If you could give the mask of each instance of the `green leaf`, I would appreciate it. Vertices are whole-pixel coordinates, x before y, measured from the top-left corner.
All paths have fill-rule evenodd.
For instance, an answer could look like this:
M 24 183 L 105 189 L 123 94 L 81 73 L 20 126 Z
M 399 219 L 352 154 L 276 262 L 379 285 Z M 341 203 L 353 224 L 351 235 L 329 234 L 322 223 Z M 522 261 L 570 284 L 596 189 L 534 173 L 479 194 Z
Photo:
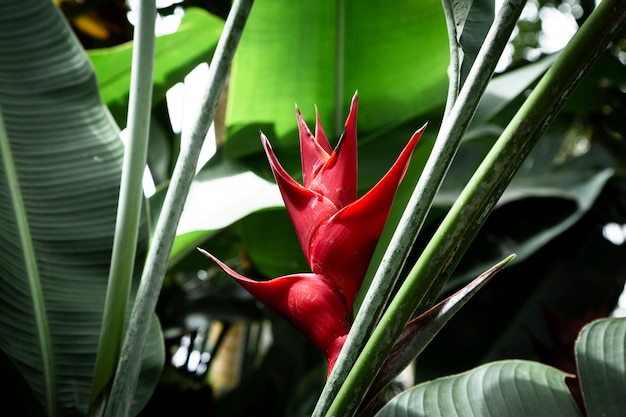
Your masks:
M 53 3 L 45 0 L 29 0 L 20 3 L 0 1 L 0 55 L 12 58 L 0 60 L 0 115 L 6 127 L 6 135 L 0 131 L 2 162 L 0 169 L 0 331 L 0 349 L 14 364 L 49 416 L 85 414 L 88 406 L 107 282 L 123 153 L 117 130 L 100 101 L 94 74 L 89 60 Z M 147 356 L 155 358 L 162 352 L 161 339 L 155 332 Z M 136 406 L 141 407 L 150 396 L 153 386 L 141 384 Z M 139 264 L 145 254 L 147 235 L 144 221 L 138 253 Z M 149 363 L 153 372 L 161 368 L 158 360 Z
M 457 52 L 451 52 L 459 54 L 460 69 L 458 67 L 459 87 L 463 85 L 480 49 L 484 42 L 487 33 L 494 19 L 495 3 L 493 0 L 451 0 L 450 3 L 453 16 L 455 31 L 454 35 L 457 45 Z
M 586 326 L 582 331 L 576 344 L 576 355 L 581 386 L 585 403 L 589 417 L 610 416 L 620 416 L 626 408 L 626 318 L 610 318 L 596 321 Z
M 275 147 L 296 146 L 294 102 L 300 107 L 308 121 L 314 120 L 313 105 L 318 107 L 321 119 L 330 137 L 336 139 L 341 132 L 351 97 L 358 89 L 360 102 L 359 131 L 361 135 L 380 129 L 387 130 L 431 109 L 443 106 L 446 97 L 448 55 L 445 24 L 440 2 L 436 0 L 416 2 L 405 0 L 395 2 L 393 6 L 374 1 L 319 2 L 310 0 L 295 2 L 279 0 L 255 3 L 232 73 L 229 95 L 227 125 L 230 133 L 225 152 L 229 158 L 235 158 L 261 150 L 257 130 L 262 129 Z
M 439 379 L 419 385 L 397 396 L 378 413 L 376 417 L 400 417 L 404 416 L 419 417 L 491 417 L 571 417 L 580 415 L 565 383 L 566 374 L 554 368 L 534 362 L 514 360 L 490 363 L 465 373 Z
M 164 99 L 168 89 L 178 82 L 182 81 L 189 72 L 200 63 L 209 61 L 216 46 L 223 27 L 223 21 L 201 9 L 191 7 L 186 10 L 180 25 L 175 33 L 165 35 L 157 37 L 155 47 L 155 64 L 153 94 L 153 103 L 157 103 Z M 88 51 L 95 69 L 102 97 L 120 126 L 125 126 L 130 82 L 130 74 L 132 51 L 132 41 L 118 46 Z

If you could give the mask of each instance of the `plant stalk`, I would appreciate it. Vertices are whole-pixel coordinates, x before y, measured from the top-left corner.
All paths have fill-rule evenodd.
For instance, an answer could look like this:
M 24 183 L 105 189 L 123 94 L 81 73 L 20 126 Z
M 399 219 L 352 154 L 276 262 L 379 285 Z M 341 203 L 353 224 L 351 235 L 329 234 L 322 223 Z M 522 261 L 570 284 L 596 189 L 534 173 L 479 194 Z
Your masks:
M 458 39 L 457 28 L 454 16 L 453 6 L 451 2 L 453 0 L 442 0 L 442 4 L 444 12 L 448 34 L 450 55 L 450 62 L 448 68 L 448 80 L 449 78 L 448 92 L 444 114 L 442 120 L 446 121 L 456 101 L 460 88 L 460 70 L 461 66 L 460 47 Z
M 120 353 L 133 276 L 143 200 L 142 180 L 146 164 L 149 137 L 155 46 L 155 35 L 156 7 L 155 0 L 141 0 L 137 6 L 138 21 L 135 27 L 129 99 L 129 109 L 127 121 L 128 141 L 125 148 L 115 231 L 106 297 L 90 402 L 92 404 L 112 379 Z
M 180 152 L 157 224 L 126 333 L 112 388 L 109 402 L 106 409 L 106 415 L 110 417 L 127 416 L 136 387 L 149 328 L 167 267 L 169 256 L 186 197 L 193 179 L 202 145 L 215 114 L 218 101 L 226 81 L 227 75 L 252 4 L 252 0 L 236 0 L 232 6 L 209 69 L 208 83 L 202 106 L 197 117 L 189 140 L 184 140 L 185 145 Z

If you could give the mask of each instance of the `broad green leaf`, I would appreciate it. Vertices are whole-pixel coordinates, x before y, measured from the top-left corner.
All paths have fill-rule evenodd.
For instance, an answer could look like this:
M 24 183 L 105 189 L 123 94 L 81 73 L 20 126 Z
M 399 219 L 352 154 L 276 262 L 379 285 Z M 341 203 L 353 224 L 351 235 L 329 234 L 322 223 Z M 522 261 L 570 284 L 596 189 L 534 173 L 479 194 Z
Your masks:
M 596 321 L 586 326 L 582 331 L 576 344 L 576 354 L 579 376 L 588 417 L 613 416 L 622 415 L 626 409 L 626 318 L 610 318 Z
M 458 54 L 460 67 L 456 69 L 459 80 L 459 88 L 463 85 L 489 30 L 494 18 L 495 1 L 491 0 L 444 0 L 450 4 L 450 9 L 454 23 L 455 33 L 451 34 L 456 40 L 456 45 L 450 46 L 457 50 L 450 52 Z
M 581 416 L 565 383 L 566 373 L 539 363 L 515 360 L 490 363 L 464 373 L 439 379 L 421 384 L 395 397 L 378 413 L 376 417 L 438 417 L 566 417 Z
M 0 116 L 7 130 L 0 129 L 2 160 L 0 167 L 0 317 L 0 348 L 11 360 L 39 401 L 48 416 L 86 414 L 99 336 L 114 227 L 123 151 L 117 129 L 99 98 L 95 77 L 89 60 L 53 3 L 45 0 L 28 0 L 20 3 L 0 1 L 0 53 L 4 58 L 0 62 Z M 155 373 L 160 369 L 162 353 L 161 339 L 157 332 L 152 334 L 146 365 Z M 142 383 L 137 394 L 137 408 L 145 404 L 155 385 Z M 140 265 L 147 243 L 147 230 L 144 225 L 138 256 Z
M 227 121 L 229 140 L 226 145 L 226 153 L 229 159 L 259 151 L 258 130 L 262 129 L 275 147 L 297 145 L 294 102 L 300 107 L 308 121 L 314 121 L 313 105 L 318 108 L 327 133 L 336 140 L 341 132 L 351 97 L 358 89 L 360 102 L 359 129 L 362 135 L 377 130 L 389 130 L 420 114 L 444 105 L 447 82 L 446 68 L 449 60 L 446 37 L 446 29 L 440 2 L 436 0 L 414 2 L 406 0 L 395 2 L 393 6 L 373 1 L 308 1 L 293 2 L 279 0 L 255 4 L 234 65 L 230 85 Z M 423 122 L 412 129 L 417 130 Z
M 223 27 L 223 21 L 200 8 L 186 8 L 184 16 L 179 27 L 175 33 L 164 35 L 157 37 L 155 47 L 155 60 L 153 104 L 163 100 L 168 89 L 178 82 L 182 81 L 189 72 L 200 63 L 209 61 L 216 46 Z M 88 51 L 95 69 L 102 97 L 120 126 L 125 126 L 130 82 L 130 74 L 132 51 L 132 42 L 112 47 Z

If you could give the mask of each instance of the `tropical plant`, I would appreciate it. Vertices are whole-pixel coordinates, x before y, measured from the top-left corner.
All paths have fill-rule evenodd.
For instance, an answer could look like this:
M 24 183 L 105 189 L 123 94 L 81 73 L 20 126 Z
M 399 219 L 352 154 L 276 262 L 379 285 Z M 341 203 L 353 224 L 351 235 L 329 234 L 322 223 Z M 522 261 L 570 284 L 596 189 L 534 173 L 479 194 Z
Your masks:
M 408 415 L 485 416 L 619 415 L 626 386 L 625 319 L 590 320 L 608 315 L 624 285 L 623 248 L 601 237 L 601 225 L 626 223 L 624 216 L 624 33 L 619 31 L 626 13 L 623 1 L 564 2 L 581 27 L 562 51 L 542 57 L 523 53 L 524 30 L 538 19 L 522 12 L 524 1 L 399 1 L 390 6 L 378 2 L 234 1 L 226 22 L 197 7 L 187 7 L 177 32 L 155 38 L 156 3 L 139 1 L 133 42 L 85 51 L 58 8 L 50 1 L 0 2 L 0 324 L 0 368 L 11 382 L 2 392 L 7 415 L 159 415 L 185 412 L 199 401 L 210 415 Z M 170 125 L 165 93 L 203 61 L 211 61 L 203 101 L 179 136 Z M 110 26 L 99 20 L 104 6 L 57 1 L 84 43 L 90 33 L 102 47 Z M 215 367 L 231 330 L 243 330 L 246 347 L 239 352 L 236 387 L 220 393 Z M 281 290 L 295 278 L 332 307 L 320 313 L 318 305 L 293 310 L 290 303 L 306 299 Z M 239 284 L 293 322 L 328 356 L 330 368 L 291 325 L 258 304 Z M 219 134 L 217 152 L 206 164 L 195 167 L 212 120 Z M 146 164 L 158 189 L 146 202 L 141 187 Z M 351 222 L 346 230 L 341 220 L 372 211 L 376 225 Z M 395 377 L 406 368 L 414 370 L 415 388 L 401 387 Z M 497 64 L 513 44 L 513 63 L 494 76 Z M 334 195 L 328 184 L 347 184 L 349 196 Z M 355 104 L 349 111 L 354 91 L 359 95 L 358 142 Z M 175 369 L 174 351 L 186 353 L 182 368 Z M 527 10 L 551 10 L 552 4 L 532 2 Z M 391 166 L 392 184 L 375 185 Z M 196 250 L 198 245 L 210 252 L 222 270 Z M 429 126 L 401 153 L 408 140 L 425 123 Z M 324 214 L 311 207 L 316 198 L 326 201 Z M 318 324 L 329 324 L 332 350 Z M 373 203 L 370 188 L 390 194 Z M 225 2 L 196 2 L 217 11 Z M 120 141 L 119 127 L 127 127 L 127 147 Z M 315 104 L 315 135 L 307 128 Z M 364 249 L 358 256 L 346 263 L 347 251 Z M 225 117 L 217 111 L 220 95 L 226 104 Z M 348 238 L 347 245 L 335 246 L 334 238 Z M 293 103 L 303 110 L 293 122 Z M 344 179 L 331 168 L 348 169 Z M 273 343 L 262 342 L 270 327 Z M 310 238 L 319 225 L 323 238 Z M 347 112 L 346 135 L 339 140 Z

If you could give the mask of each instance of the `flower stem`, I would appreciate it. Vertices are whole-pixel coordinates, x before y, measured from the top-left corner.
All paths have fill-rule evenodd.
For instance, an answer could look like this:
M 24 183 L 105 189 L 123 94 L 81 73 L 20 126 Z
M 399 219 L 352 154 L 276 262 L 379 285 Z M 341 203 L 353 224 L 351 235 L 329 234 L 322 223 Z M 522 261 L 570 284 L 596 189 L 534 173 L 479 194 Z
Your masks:
M 404 326 L 416 311 L 421 311 L 431 304 L 438 295 L 440 289 L 447 279 L 523 161 L 549 124 L 557 114 L 580 80 L 607 45 L 626 18 L 626 2 L 619 0 L 603 0 L 561 54 L 553 66 L 545 75 L 509 124 L 461 194 L 422 254 L 372 334 L 355 365 L 342 386 L 327 414 L 331 416 L 351 416 Z
M 396 283 L 405 260 L 422 226 L 438 190 L 459 146 L 461 138 L 470 122 L 480 99 L 492 76 L 499 58 L 516 23 L 524 3 L 524 0 L 515 0 L 505 4 L 494 21 L 474 64 L 447 118 L 443 122 L 434 147 L 411 198 L 377 270 L 334 369 L 325 386 L 314 412 L 314 416 L 324 415 L 349 372 L 382 312 Z
M 236 0 L 233 4 L 216 49 L 209 71 L 209 81 L 204 96 L 204 101 L 196 120 L 191 136 L 180 152 L 157 224 L 126 333 L 106 412 L 109 417 L 127 416 L 129 411 L 138 378 L 150 323 L 157 301 L 166 269 L 176 230 L 188 191 L 195 173 L 196 166 L 205 136 L 214 117 L 219 97 L 223 89 L 228 72 L 252 4 L 252 0 Z

